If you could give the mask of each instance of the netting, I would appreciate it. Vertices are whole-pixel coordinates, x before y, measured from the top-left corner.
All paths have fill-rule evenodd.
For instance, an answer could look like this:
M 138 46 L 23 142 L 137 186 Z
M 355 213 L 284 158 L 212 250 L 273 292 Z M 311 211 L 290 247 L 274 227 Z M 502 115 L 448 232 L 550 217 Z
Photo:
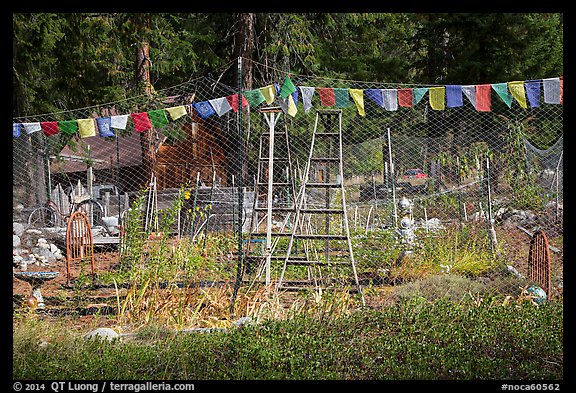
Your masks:
M 306 242 L 289 244 L 295 227 L 299 234 L 318 234 L 324 229 L 343 236 L 351 245 L 346 261 L 357 271 L 314 273 L 309 264 L 296 271 L 293 278 L 307 279 L 348 275 L 339 285 L 360 286 L 406 282 L 419 277 L 450 274 L 494 284 L 502 277 L 501 288 L 519 288 L 512 280 L 526 276 L 530 234 L 543 229 L 557 249 L 562 249 L 562 201 L 563 106 L 553 96 L 559 77 L 526 82 L 519 91 L 516 84 L 494 83 L 481 103 L 478 86 L 439 86 L 342 80 L 290 73 L 288 86 L 285 72 L 252 62 L 254 89 L 241 91 L 244 97 L 239 111 L 239 89 L 207 76 L 144 96 L 68 111 L 13 119 L 13 219 L 30 226 L 30 214 L 39 207 L 49 205 L 62 220 L 51 219 L 52 225 L 61 226 L 77 200 L 93 199 L 102 207 L 93 228 L 106 227 L 101 236 L 119 236 L 127 209 L 145 192 L 145 230 L 157 231 L 163 215 L 183 189 L 188 194 L 171 230 L 171 236 L 199 239 L 208 232 L 238 238 L 237 248 L 243 282 L 259 281 L 278 282 L 287 264 L 286 252 L 294 248 L 307 249 L 306 259 L 334 268 L 330 262 L 338 252 L 331 240 L 323 239 L 316 248 Z M 328 109 L 341 114 L 340 123 L 334 123 L 331 131 L 341 135 L 341 160 L 332 146 L 318 139 L 317 115 Z M 552 287 L 561 292 L 562 276 L 561 250 L 552 268 Z M 342 184 L 346 203 L 339 192 L 304 187 L 316 182 Z M 275 149 L 270 150 L 270 120 L 265 113 L 274 112 Z M 312 141 L 329 156 L 311 158 Z M 305 210 L 328 209 L 323 215 Z M 273 180 L 262 176 L 273 168 Z M 255 240 L 257 232 L 265 232 L 263 239 Z M 185 214 L 192 211 L 204 211 L 202 215 Z M 257 257 L 252 265 L 245 256 Z M 238 66 L 233 63 L 222 75 Z M 342 207 L 346 214 L 334 211 Z

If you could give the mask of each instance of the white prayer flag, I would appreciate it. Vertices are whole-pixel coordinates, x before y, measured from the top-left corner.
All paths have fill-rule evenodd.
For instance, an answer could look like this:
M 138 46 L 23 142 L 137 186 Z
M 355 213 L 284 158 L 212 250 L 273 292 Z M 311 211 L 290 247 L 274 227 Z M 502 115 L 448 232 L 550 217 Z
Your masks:
M 110 126 L 111 128 L 120 129 L 126 129 L 128 119 L 128 115 L 114 115 L 116 116 L 111 116 L 111 122 Z
M 231 105 L 225 97 L 221 97 L 223 98 L 220 98 L 209 100 L 210 105 L 212 106 L 218 115 L 218 116 L 222 116 L 223 115 L 232 109 Z
M 299 86 L 300 89 L 302 94 L 302 98 L 305 112 L 307 114 L 312 107 L 312 103 L 311 102 L 315 91 L 315 87 L 313 87 Z

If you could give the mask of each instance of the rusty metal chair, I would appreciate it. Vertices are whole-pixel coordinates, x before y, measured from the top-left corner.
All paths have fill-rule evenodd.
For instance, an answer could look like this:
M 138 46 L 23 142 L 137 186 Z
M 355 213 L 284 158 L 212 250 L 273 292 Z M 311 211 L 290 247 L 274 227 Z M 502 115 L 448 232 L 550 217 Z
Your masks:
M 89 262 L 93 279 L 95 278 L 94 244 L 92 230 L 87 216 L 82 211 L 75 211 L 69 218 L 67 223 L 66 238 L 66 259 L 67 285 L 70 286 L 71 280 L 71 272 L 70 268 L 72 263 L 77 262 L 81 264 L 85 262 Z

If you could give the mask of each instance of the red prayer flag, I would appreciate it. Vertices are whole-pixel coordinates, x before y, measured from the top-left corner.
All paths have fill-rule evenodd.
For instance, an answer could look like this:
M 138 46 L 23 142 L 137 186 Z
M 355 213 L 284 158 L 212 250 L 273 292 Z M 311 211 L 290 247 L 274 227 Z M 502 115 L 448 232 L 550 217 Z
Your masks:
M 58 134 L 59 130 L 57 121 L 51 121 L 47 122 L 41 122 L 40 124 L 44 134 L 47 136 Z
M 227 100 L 235 113 L 236 112 L 238 111 L 238 94 L 234 94 L 226 97 Z M 242 94 L 242 107 L 249 105 L 249 103 L 247 99 Z
M 321 102 L 322 107 L 323 106 L 334 106 L 336 105 L 336 101 L 335 97 L 334 90 L 333 88 L 317 88 Z
M 484 84 L 482 85 L 476 85 L 476 111 L 491 111 L 491 84 Z
M 398 104 L 403 107 L 412 107 L 413 105 L 413 89 L 411 88 L 399 88 L 397 90 Z
M 131 116 L 133 120 L 135 129 L 135 131 L 139 132 L 143 132 L 153 127 L 151 123 L 147 112 L 141 112 L 139 113 L 132 113 Z

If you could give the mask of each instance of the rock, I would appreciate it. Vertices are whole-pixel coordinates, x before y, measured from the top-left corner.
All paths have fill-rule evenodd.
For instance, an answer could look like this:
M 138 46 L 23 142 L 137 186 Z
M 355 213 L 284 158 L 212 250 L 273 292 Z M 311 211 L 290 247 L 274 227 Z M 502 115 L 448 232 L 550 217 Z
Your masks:
M 237 327 L 242 327 L 246 325 L 249 325 L 254 323 L 252 318 L 250 317 L 240 317 L 239 319 L 233 322 L 233 324 Z
M 117 332 L 110 328 L 98 328 L 86 334 L 84 337 L 90 339 L 90 338 L 94 338 L 106 340 L 111 341 L 120 338 L 120 336 Z
M 23 224 L 14 222 L 13 225 L 13 234 L 18 235 L 16 236 L 21 236 L 25 229 L 24 225 Z
M 16 248 L 21 246 L 21 241 L 19 236 L 14 234 L 13 237 L 13 248 Z

